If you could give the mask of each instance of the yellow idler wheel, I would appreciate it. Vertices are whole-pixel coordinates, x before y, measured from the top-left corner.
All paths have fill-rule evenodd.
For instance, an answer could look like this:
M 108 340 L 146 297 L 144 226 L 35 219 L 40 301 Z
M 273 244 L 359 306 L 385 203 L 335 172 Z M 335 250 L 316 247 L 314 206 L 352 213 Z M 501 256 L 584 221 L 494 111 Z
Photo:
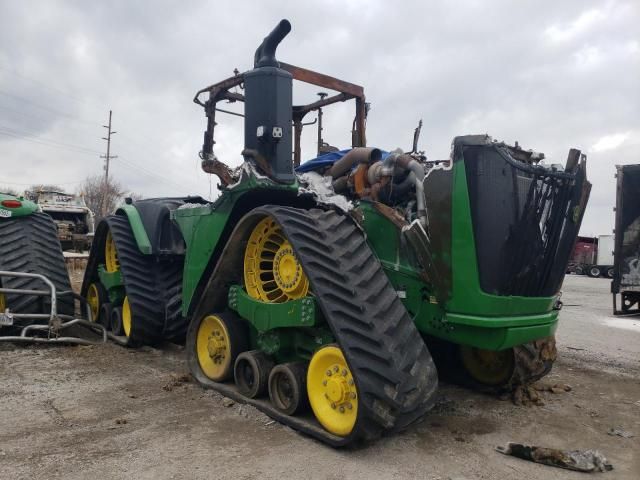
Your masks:
M 92 317 L 92 322 L 97 322 L 99 317 L 100 312 L 101 300 L 100 296 L 99 287 L 96 283 L 92 283 L 89 287 L 87 293 L 87 297 L 86 299 L 91 311 Z
M 498 351 L 487 350 L 466 346 L 460 346 L 460 357 L 462 365 L 468 375 L 475 381 L 488 386 L 498 386 L 507 383 L 513 374 L 515 366 L 515 362 L 513 349 L 509 349 Z
M 132 314 L 130 304 L 127 296 L 125 296 L 122 307 L 122 324 L 123 330 L 126 336 L 130 338 L 132 327 Z
M 4 313 L 7 307 L 6 305 L 6 301 L 5 297 L 3 293 L 0 293 L 0 313 Z
M 117 272 L 120 268 L 117 252 L 113 238 L 110 229 L 107 233 L 105 244 L 105 268 L 108 273 L 112 273 Z
M 268 303 L 280 303 L 305 297 L 309 291 L 309 281 L 289 242 L 285 237 L 279 225 L 270 217 L 266 217 L 258 223 L 250 235 L 245 252 L 244 261 L 244 280 L 247 293 L 253 298 Z
M 356 423 L 358 408 L 358 394 L 354 379 L 340 348 L 334 345 L 330 345 L 320 348 L 311 359 L 307 373 L 307 391 L 310 404 L 315 416 L 322 426 L 331 433 L 338 436 L 346 436 L 351 433 Z
M 247 349 L 248 343 L 248 333 L 244 324 L 231 313 L 223 313 L 219 314 L 209 314 L 203 317 L 197 329 L 195 350 L 200 368 L 206 377 L 216 382 L 222 382 L 228 380 L 232 375 L 235 362 L 238 355 Z

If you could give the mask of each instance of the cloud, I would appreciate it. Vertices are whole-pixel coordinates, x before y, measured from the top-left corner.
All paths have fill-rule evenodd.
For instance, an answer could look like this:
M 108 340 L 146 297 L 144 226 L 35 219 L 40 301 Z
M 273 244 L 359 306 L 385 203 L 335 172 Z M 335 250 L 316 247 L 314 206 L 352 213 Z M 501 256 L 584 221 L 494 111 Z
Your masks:
M 581 13 L 576 19 L 563 25 L 554 24 L 548 27 L 545 31 L 546 36 L 553 42 L 563 42 L 574 39 L 574 38 L 587 32 L 597 24 L 606 20 L 607 15 L 599 9 L 591 9 Z
M 196 90 L 250 67 L 256 46 L 282 17 L 290 18 L 293 28 L 277 53 L 282 60 L 363 85 L 372 107 L 367 126 L 368 142 L 386 148 L 410 148 L 414 126 L 423 118 L 421 146 L 431 158 L 446 158 L 453 136 L 480 132 L 545 153 L 552 163 L 563 163 L 570 146 L 589 152 L 589 176 L 595 185 L 582 232 L 596 234 L 612 230 L 615 164 L 638 162 L 640 90 L 639 5 L 632 1 L 567 0 L 562 2 L 460 1 L 453 8 L 448 1 L 406 1 L 400 6 L 379 0 L 347 2 L 311 0 L 304 2 L 251 2 L 238 0 L 222 8 L 215 2 L 127 2 L 23 2 L 2 2 L 0 8 L 0 184 L 60 183 L 72 190 L 88 175 L 102 173 L 103 138 L 109 109 L 113 110 L 114 135 L 111 174 L 130 189 L 148 196 L 199 194 L 209 197 L 209 177 L 200 171 L 198 155 L 206 122 L 202 109 L 191 102 Z M 241 118 L 219 115 L 216 133 L 216 154 L 233 166 L 240 163 L 243 138 Z M 325 139 L 340 148 L 349 146 L 353 106 L 345 103 L 325 110 Z M 315 129 L 309 125 L 303 133 L 304 157 L 312 157 L 315 149 Z M 294 98 L 299 101 L 314 99 L 318 90 L 294 86 Z M 629 133 L 615 148 L 615 141 L 603 138 Z
M 626 133 L 618 133 L 614 134 L 606 135 L 600 138 L 591 148 L 592 151 L 597 152 L 604 152 L 615 149 L 622 145 L 629 136 L 630 135 L 627 131 Z

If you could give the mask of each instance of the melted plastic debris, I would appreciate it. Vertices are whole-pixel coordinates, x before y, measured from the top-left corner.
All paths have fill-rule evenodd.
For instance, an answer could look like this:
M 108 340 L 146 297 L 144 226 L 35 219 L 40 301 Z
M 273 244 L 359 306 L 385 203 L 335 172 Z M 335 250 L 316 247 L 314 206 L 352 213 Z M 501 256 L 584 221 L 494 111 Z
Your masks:
M 603 454 L 596 450 L 573 450 L 569 451 L 535 446 L 530 446 L 511 442 L 503 446 L 496 447 L 496 451 L 500 453 L 542 464 L 571 470 L 589 473 L 592 472 L 604 472 L 612 470 L 613 466 L 611 465 Z
M 332 186 L 332 178 L 328 176 L 324 176 L 312 171 L 297 175 L 302 187 L 299 188 L 299 195 L 308 194 L 312 195 L 318 203 L 326 205 L 334 206 L 345 212 L 351 211 L 354 207 L 352 202 L 342 195 L 336 194 Z
M 208 204 L 198 203 L 184 203 L 177 208 L 177 210 L 188 209 L 206 207 L 207 205 Z

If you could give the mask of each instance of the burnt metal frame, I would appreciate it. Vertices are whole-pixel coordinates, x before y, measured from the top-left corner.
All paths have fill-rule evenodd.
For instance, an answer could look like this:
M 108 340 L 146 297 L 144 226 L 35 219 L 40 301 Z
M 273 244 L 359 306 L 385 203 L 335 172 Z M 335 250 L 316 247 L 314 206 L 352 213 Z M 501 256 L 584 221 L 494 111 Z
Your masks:
M 356 111 L 352 126 L 352 147 L 366 147 L 366 119 L 367 109 L 363 87 L 327 75 L 303 68 L 280 62 L 279 67 L 292 75 L 295 80 L 336 91 L 340 93 L 306 105 L 294 105 L 292 109 L 294 136 L 293 162 L 295 167 L 300 166 L 301 156 L 301 147 L 300 143 L 303 125 L 302 121 L 307 113 L 335 103 L 355 99 Z M 203 145 L 203 155 L 211 154 L 214 144 L 215 112 L 219 111 L 233 115 L 242 116 L 241 114 L 216 108 L 218 102 L 226 100 L 230 102 L 244 102 L 244 95 L 229 91 L 235 87 L 240 86 L 244 81 L 244 73 L 237 73 L 235 75 L 198 91 L 194 97 L 193 101 L 204 108 L 207 118 L 207 128 Z M 210 94 L 208 100 L 204 101 L 200 100 L 200 96 L 205 92 Z

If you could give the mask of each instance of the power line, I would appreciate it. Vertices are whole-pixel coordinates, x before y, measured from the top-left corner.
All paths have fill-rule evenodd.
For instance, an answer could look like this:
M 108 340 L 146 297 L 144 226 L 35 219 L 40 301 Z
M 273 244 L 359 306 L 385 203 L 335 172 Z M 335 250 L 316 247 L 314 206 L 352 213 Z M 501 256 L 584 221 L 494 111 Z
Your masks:
M 93 155 L 98 154 L 101 152 L 83 147 L 64 143 L 48 139 L 39 138 L 29 134 L 11 129 L 5 129 L 4 131 L 0 125 L 0 135 L 4 135 L 24 141 L 50 147 L 62 149 L 76 153 L 89 154 Z
M 4 96 L 18 100 L 22 102 L 30 104 L 37 108 L 55 113 L 56 114 L 63 116 L 75 121 L 95 126 L 98 124 L 96 122 L 83 119 L 78 116 L 49 107 L 43 105 L 33 101 L 27 98 L 4 91 L 0 89 L 0 95 L 4 95 Z

